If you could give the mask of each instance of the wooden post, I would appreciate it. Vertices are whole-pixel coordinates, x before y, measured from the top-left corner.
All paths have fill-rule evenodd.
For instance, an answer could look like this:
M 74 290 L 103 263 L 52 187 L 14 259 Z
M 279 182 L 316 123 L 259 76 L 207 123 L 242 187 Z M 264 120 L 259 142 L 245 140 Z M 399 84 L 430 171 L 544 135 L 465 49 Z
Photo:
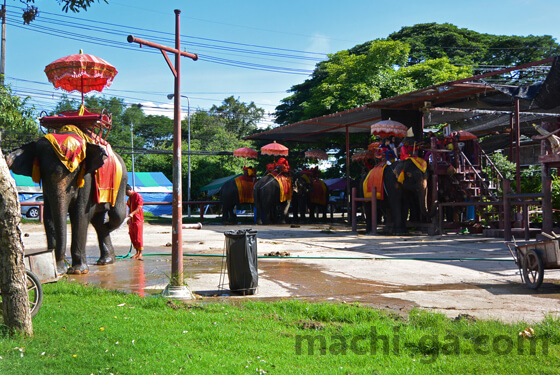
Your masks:
M 352 214 L 352 231 L 355 232 L 357 231 L 357 218 L 356 207 L 356 187 L 352 188 L 351 200 Z
M 376 187 L 372 187 L 371 206 L 371 233 L 373 234 L 377 234 L 377 189 Z
M 550 175 L 550 171 L 548 166 L 544 162 L 542 165 L 542 175 L 541 179 L 542 183 L 542 192 L 543 196 L 542 201 L 542 219 L 543 217 L 542 226 L 542 232 L 547 234 L 552 235 L 553 225 L 553 218 L 552 195 L 552 179 Z
M 503 196 L 504 218 L 504 241 L 512 241 L 511 214 L 511 203 L 509 198 L 511 181 L 509 180 L 503 180 Z

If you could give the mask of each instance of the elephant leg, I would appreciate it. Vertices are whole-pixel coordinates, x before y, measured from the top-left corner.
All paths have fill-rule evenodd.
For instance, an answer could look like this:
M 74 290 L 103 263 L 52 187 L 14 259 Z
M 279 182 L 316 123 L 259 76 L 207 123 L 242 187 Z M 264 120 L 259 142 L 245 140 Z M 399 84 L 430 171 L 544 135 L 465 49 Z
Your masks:
M 64 215 L 56 215 L 53 217 L 49 201 L 45 194 L 44 211 L 44 228 L 46 233 L 47 245 L 48 250 L 54 250 L 57 268 L 57 273 L 60 275 L 65 274 L 67 270 L 67 265 L 65 260 L 66 246 L 66 240 L 67 236 L 66 229 L 67 228 L 66 221 L 66 211 Z M 55 222 L 55 217 L 56 219 L 56 225 Z
M 282 224 L 286 224 L 289 213 L 289 209 L 291 201 L 289 200 L 287 200 L 287 201 L 283 203 L 280 220 L 281 225 Z
M 223 207 L 222 222 L 223 224 L 227 224 L 228 223 L 229 213 L 230 208 L 229 207 L 227 204 L 224 204 Z
M 86 253 L 86 244 L 89 221 L 87 215 L 83 210 L 79 209 L 80 205 L 69 210 L 72 232 L 71 249 L 72 266 L 66 271 L 70 274 L 86 274 L 89 272 L 89 268 L 87 264 Z
M 96 231 L 97 235 L 100 252 L 99 258 L 96 262 L 97 265 L 103 265 L 110 264 L 114 263 L 116 258 L 115 253 L 110 234 L 115 229 L 111 223 L 111 222 L 104 223 L 105 213 L 98 213 L 93 217 L 91 221 L 92 225 Z

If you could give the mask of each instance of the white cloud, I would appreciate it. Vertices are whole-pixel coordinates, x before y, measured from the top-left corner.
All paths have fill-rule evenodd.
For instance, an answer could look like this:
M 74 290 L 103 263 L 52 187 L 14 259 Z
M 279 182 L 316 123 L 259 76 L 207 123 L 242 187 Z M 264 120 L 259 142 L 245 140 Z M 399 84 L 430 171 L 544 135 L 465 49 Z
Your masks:
M 166 116 L 170 118 L 174 117 L 174 103 L 164 104 L 156 104 L 152 102 L 142 102 L 142 109 L 145 115 Z M 186 120 L 187 114 L 187 110 L 182 108 L 181 113 L 181 118 Z

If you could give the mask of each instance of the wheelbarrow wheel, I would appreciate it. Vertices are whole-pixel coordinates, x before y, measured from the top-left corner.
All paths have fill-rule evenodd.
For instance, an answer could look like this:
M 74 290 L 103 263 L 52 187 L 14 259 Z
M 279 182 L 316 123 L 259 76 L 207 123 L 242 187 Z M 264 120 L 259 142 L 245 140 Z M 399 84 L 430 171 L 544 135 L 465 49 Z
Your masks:
M 38 312 L 42 304 L 43 298 L 43 291 L 41 283 L 37 275 L 30 271 L 26 271 L 27 273 L 27 287 L 29 298 L 31 317 L 34 317 Z
M 524 258 L 523 265 L 523 274 L 525 282 L 528 287 L 532 289 L 538 289 L 541 285 L 543 281 L 544 273 L 544 267 L 542 258 L 535 250 L 531 249 L 532 250 L 528 250 Z

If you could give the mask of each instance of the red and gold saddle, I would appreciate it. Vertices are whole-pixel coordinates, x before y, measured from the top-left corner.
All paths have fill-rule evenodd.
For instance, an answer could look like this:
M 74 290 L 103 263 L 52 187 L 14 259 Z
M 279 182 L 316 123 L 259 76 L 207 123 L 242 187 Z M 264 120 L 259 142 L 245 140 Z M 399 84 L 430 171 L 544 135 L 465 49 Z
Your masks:
M 388 164 L 382 164 L 376 166 L 370 170 L 368 174 L 363 183 L 364 198 L 371 198 L 372 194 L 373 187 L 376 187 L 377 197 L 378 200 L 384 200 L 383 179 L 383 173 L 385 168 Z
M 281 173 L 271 172 L 272 173 L 268 173 L 273 176 L 278 182 L 280 186 L 280 202 L 284 202 L 292 199 L 292 180 L 290 176 L 287 176 Z
M 311 192 L 310 196 L 310 200 L 312 204 L 325 205 L 327 204 L 327 187 L 323 180 L 317 179 L 313 179 Z
M 238 190 L 239 198 L 239 203 L 254 203 L 253 194 L 253 190 L 255 182 L 255 178 L 248 176 L 240 176 L 234 179 Z

